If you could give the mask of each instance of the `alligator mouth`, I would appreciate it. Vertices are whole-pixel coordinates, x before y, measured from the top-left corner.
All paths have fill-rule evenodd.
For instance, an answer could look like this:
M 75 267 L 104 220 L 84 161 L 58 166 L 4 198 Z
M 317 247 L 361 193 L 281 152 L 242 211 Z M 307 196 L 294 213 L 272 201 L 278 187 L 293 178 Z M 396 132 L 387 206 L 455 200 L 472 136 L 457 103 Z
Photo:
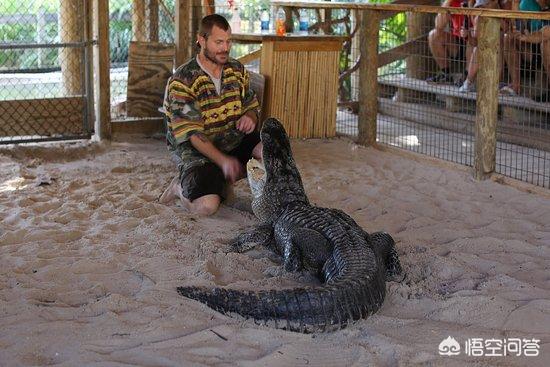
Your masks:
M 265 183 L 266 177 L 266 173 L 264 165 L 257 160 L 253 158 L 247 162 L 247 175 L 252 194 L 255 199 L 261 197 Z

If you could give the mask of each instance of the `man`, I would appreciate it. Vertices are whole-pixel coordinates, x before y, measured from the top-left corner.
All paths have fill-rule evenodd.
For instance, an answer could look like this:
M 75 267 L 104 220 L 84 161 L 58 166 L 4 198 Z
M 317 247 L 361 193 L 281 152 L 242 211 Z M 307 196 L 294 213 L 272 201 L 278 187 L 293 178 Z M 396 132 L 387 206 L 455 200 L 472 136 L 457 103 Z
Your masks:
M 169 148 L 178 159 L 179 173 L 159 199 L 160 203 L 168 203 L 177 198 L 193 213 L 204 215 L 210 215 L 216 212 L 225 196 L 226 183 L 231 184 L 246 176 L 245 164 L 252 156 L 257 159 L 261 159 L 262 146 L 256 128 L 258 121 L 258 101 L 254 93 L 249 87 L 249 74 L 239 62 L 228 57 L 231 46 L 231 29 L 226 19 L 216 13 L 205 17 L 201 21 L 197 40 L 200 47 L 200 53 L 177 69 L 174 74 L 168 81 L 165 96 L 164 107 L 167 118 L 167 140 Z
M 466 64 L 470 58 L 471 50 L 465 39 L 461 34 L 461 28 L 468 27 L 468 18 L 463 15 L 457 14 L 453 14 L 439 13 L 435 19 L 435 25 L 434 29 L 430 31 L 428 38 L 429 47 L 436 63 L 440 70 L 436 75 L 427 79 L 427 83 L 448 84 L 453 84 L 453 78 L 450 72 L 449 62 L 450 58 L 462 61 L 466 53 Z M 465 0 L 445 0 L 441 7 L 458 7 L 467 6 Z M 448 25 L 450 25 L 450 30 L 446 30 Z

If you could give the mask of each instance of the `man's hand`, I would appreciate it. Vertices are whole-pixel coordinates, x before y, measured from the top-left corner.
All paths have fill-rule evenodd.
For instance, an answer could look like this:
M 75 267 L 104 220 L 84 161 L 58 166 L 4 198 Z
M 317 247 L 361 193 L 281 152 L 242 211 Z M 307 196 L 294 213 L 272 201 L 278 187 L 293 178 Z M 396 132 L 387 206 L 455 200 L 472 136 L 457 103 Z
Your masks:
M 226 156 L 220 166 L 223 172 L 225 179 L 232 184 L 244 176 L 244 167 L 237 158 L 230 156 Z
M 256 126 L 256 121 L 251 117 L 247 114 L 245 114 L 237 121 L 236 126 L 236 128 L 246 134 L 249 134 L 253 132 Z

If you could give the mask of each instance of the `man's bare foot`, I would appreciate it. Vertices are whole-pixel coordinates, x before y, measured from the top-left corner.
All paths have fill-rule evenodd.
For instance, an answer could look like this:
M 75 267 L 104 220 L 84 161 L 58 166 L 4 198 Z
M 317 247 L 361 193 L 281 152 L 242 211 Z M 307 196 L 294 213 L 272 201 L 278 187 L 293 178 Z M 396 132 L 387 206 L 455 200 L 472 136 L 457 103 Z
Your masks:
M 183 198 L 181 186 L 179 180 L 179 175 L 176 175 L 172 180 L 167 188 L 161 196 L 159 197 L 158 202 L 162 204 L 168 204 L 175 200 L 176 198 L 180 198 L 181 200 L 182 196 Z

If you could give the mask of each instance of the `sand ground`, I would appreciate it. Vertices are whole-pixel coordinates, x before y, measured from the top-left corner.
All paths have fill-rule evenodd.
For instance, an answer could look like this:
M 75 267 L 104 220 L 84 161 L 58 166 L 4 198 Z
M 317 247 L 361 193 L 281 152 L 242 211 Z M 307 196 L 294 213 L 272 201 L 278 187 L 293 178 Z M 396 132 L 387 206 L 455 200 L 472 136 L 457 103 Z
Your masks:
M 395 152 L 359 147 L 346 139 L 293 141 L 293 148 L 309 197 L 314 204 L 343 209 L 368 231 L 386 230 L 394 236 L 407 277 L 403 283 L 388 283 L 385 304 L 377 314 L 335 333 L 306 335 L 276 330 L 223 316 L 198 303 L 180 297 L 174 289 L 180 285 L 216 285 L 244 289 L 278 288 L 311 282 L 309 275 L 291 274 L 270 277 L 268 269 L 279 265 L 261 249 L 245 254 L 224 253 L 229 239 L 256 222 L 246 210 L 251 196 L 244 180 L 235 189 L 237 200 L 209 219 L 190 215 L 180 205 L 161 205 L 155 201 L 176 171 L 162 140 L 135 138 L 131 142 L 55 144 L 0 149 L 0 366 L 58 365 L 63 366 L 368 366 L 446 365 L 550 366 L 550 195 L 530 192 L 492 181 L 474 181 L 468 170 Z M 462 345 L 470 338 L 496 339 L 523 338 L 540 340 L 539 357 L 483 357 L 438 355 L 438 344 L 450 335 Z

